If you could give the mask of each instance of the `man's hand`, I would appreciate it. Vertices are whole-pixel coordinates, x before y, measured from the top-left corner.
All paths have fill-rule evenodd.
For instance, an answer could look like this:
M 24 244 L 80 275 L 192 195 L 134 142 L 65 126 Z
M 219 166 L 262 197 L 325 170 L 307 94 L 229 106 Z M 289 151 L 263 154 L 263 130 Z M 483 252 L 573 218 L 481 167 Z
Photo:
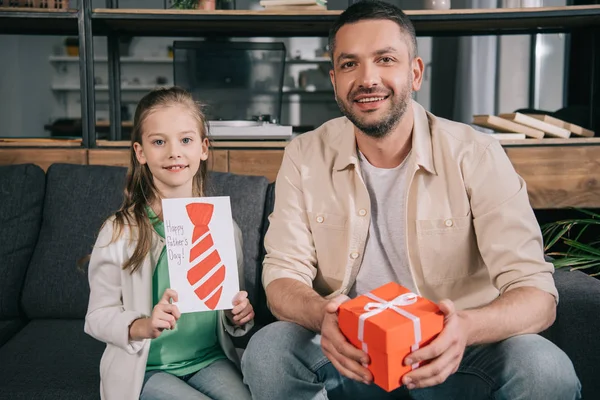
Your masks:
M 440 302 L 439 307 L 445 316 L 444 327 L 441 333 L 428 345 L 419 349 L 408 355 L 404 361 L 406 365 L 424 361 L 428 363 L 406 374 L 403 379 L 403 383 L 410 389 L 427 387 L 437 385 L 442 383 L 452 374 L 456 372 L 462 359 L 467 342 L 468 329 L 465 322 L 455 310 L 454 304 L 449 300 L 444 300 Z
M 338 371 L 345 377 L 368 384 L 372 382 L 373 378 L 372 374 L 366 367 L 370 361 L 369 356 L 349 343 L 339 328 L 338 323 L 337 310 L 342 303 L 349 300 L 348 296 L 340 295 L 328 302 L 325 307 L 325 314 L 321 326 L 321 345 L 324 353 Z

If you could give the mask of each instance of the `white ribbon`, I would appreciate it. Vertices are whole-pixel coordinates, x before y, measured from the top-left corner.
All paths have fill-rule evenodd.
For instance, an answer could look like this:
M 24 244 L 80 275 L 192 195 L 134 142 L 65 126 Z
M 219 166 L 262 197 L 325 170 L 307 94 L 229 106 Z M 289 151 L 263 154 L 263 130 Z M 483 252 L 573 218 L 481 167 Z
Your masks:
M 367 303 L 364 308 L 367 312 L 360 315 L 359 319 L 358 336 L 359 341 L 362 343 L 362 349 L 366 354 L 368 350 L 367 344 L 364 341 L 364 326 L 365 320 L 386 310 L 390 309 L 411 320 L 413 323 L 415 342 L 411 347 L 411 351 L 418 350 L 421 339 L 421 331 L 420 318 L 400 308 L 417 302 L 417 295 L 411 292 L 399 296 L 390 301 L 384 300 L 368 292 L 364 295 L 378 302 L 377 303 L 371 302 Z M 418 367 L 420 363 L 413 363 L 411 367 L 414 369 Z

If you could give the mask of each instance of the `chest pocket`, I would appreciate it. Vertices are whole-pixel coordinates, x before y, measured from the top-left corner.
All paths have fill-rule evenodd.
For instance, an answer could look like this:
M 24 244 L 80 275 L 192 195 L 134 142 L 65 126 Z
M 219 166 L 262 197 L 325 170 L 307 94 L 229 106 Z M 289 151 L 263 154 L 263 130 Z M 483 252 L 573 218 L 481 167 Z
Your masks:
M 346 216 L 327 213 L 307 212 L 309 219 L 309 223 L 312 231 L 314 232 L 323 229 L 328 229 L 345 230 L 347 217 Z
M 417 236 L 419 251 L 424 277 L 426 282 L 433 285 L 446 283 L 464 278 L 476 272 L 478 268 L 477 245 L 473 229 L 471 216 L 464 217 L 428 220 L 417 220 Z
M 347 259 L 347 216 L 325 213 L 307 212 L 308 217 L 318 261 L 317 272 L 317 280 L 319 284 L 332 289 L 337 289 L 336 285 L 339 285 L 344 277 Z

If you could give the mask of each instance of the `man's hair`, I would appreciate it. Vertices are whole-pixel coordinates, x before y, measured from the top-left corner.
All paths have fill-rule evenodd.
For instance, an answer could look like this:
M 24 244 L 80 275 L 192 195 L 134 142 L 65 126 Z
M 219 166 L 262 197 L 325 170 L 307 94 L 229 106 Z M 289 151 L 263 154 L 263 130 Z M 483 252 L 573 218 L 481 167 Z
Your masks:
M 389 20 L 395 22 L 400 28 L 401 32 L 409 38 L 409 54 L 412 60 L 417 54 L 417 44 L 414 26 L 408 17 L 399 7 L 383 1 L 377 0 L 362 0 L 353 4 L 342 13 L 330 29 L 328 42 L 333 64 L 333 56 L 335 45 L 335 38 L 337 33 L 344 25 L 366 20 Z

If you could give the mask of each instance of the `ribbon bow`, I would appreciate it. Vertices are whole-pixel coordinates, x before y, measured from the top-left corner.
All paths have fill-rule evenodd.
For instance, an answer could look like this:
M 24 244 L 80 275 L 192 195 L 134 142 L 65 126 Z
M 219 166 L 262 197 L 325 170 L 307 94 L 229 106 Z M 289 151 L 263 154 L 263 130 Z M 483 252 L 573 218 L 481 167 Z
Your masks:
M 400 295 L 397 297 L 390 301 L 374 302 L 367 303 L 363 308 L 367 311 L 379 310 L 380 312 L 394 307 L 401 307 L 409 305 L 416 303 L 417 299 L 417 295 L 411 292 Z M 368 293 L 367 296 L 371 298 L 376 297 Z
M 370 317 L 378 314 L 388 309 L 392 310 L 411 320 L 413 323 L 415 343 L 411 346 L 411 350 L 414 351 L 418 349 L 421 341 L 421 331 L 420 318 L 412 314 L 401 308 L 402 307 L 413 304 L 417 302 L 418 297 L 415 293 L 409 292 L 401 295 L 389 301 L 384 300 L 370 293 L 364 295 L 376 301 L 367 303 L 364 308 L 367 312 L 359 316 L 358 338 L 362 345 L 362 350 L 366 353 L 368 353 L 368 347 L 364 340 L 364 322 Z M 418 367 L 419 363 L 414 363 L 411 368 L 414 369 Z

